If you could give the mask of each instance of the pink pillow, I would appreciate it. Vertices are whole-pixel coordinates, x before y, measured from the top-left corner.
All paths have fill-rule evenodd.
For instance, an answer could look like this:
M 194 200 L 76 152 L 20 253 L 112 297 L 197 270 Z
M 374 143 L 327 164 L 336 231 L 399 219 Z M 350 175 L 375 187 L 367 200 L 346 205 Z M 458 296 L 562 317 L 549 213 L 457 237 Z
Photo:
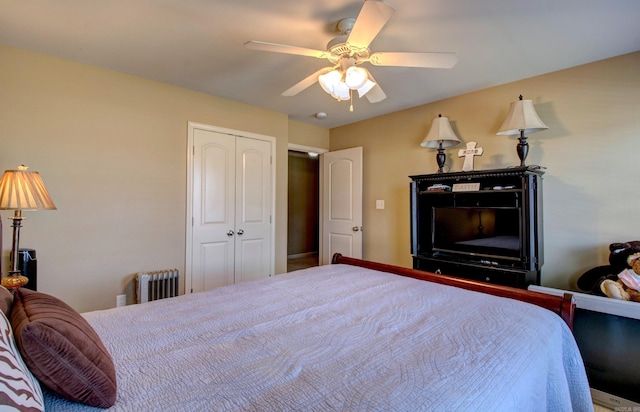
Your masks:
M 0 285 L 0 310 L 4 315 L 8 317 L 10 312 L 13 301 L 13 296 L 11 292 L 4 287 Z

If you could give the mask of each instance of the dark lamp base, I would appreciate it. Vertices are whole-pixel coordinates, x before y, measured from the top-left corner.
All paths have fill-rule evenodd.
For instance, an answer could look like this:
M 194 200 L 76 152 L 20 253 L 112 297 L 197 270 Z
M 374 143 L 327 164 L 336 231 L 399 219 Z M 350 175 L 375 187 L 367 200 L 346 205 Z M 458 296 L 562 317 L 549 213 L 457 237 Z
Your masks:
M 519 142 L 517 146 L 517 153 L 520 160 L 521 161 L 520 166 L 525 166 L 525 160 L 528 154 L 529 148 L 529 146 L 527 142 L 527 138 L 524 134 L 524 130 L 520 130 L 521 134 L 519 138 L 518 137 Z

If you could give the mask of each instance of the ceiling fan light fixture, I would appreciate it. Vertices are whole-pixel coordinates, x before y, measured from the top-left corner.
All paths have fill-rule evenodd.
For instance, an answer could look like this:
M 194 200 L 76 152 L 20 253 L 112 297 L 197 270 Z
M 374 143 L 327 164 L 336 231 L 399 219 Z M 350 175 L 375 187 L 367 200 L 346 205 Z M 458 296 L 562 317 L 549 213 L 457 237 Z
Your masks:
M 333 70 L 329 72 L 318 76 L 318 81 L 323 90 L 329 94 L 333 94 L 334 87 L 342 79 L 340 74 L 337 70 Z
M 374 87 L 376 86 L 376 83 L 370 79 L 367 70 L 359 67 L 352 66 L 344 70 L 344 76 L 341 71 L 337 69 L 318 76 L 318 81 L 323 90 L 339 101 L 351 99 L 350 91 L 355 89 L 358 93 L 358 97 L 362 97 Z
M 365 85 L 368 80 L 368 75 L 366 70 L 359 67 L 351 66 L 346 70 L 345 75 L 345 82 L 350 89 L 354 90 L 358 90 Z
M 338 82 L 336 86 L 332 95 L 335 98 L 339 101 L 348 100 L 350 100 L 350 90 L 346 83 L 342 81 Z
M 329 72 L 318 76 L 318 81 L 324 91 L 339 101 L 344 100 L 350 100 L 349 88 L 346 83 L 342 79 L 342 74 L 337 70 L 333 70 Z

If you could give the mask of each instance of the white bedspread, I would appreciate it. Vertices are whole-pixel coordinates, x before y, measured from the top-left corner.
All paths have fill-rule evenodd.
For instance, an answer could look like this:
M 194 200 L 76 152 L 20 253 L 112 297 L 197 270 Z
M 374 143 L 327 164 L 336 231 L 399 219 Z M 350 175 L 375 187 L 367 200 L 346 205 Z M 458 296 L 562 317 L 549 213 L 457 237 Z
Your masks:
M 591 400 L 583 364 L 571 332 L 556 314 L 529 304 L 345 265 L 330 265 L 164 300 L 83 314 L 98 332 L 112 355 L 117 370 L 118 392 L 114 411 L 274 411 L 293 410 L 316 411 L 338 410 L 403 411 L 592 411 Z M 51 411 L 93 410 L 46 394 L 46 409 Z

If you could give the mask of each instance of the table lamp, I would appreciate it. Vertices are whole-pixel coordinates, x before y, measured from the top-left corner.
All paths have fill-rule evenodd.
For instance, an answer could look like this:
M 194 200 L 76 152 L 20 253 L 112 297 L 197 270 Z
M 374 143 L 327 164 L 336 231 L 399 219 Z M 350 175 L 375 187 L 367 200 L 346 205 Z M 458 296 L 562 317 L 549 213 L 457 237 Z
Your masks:
M 0 210 L 14 210 L 14 215 L 8 218 L 13 221 L 13 231 L 12 246 L 10 258 L 10 270 L 8 276 L 2 278 L 1 284 L 8 289 L 16 289 L 28 283 L 28 278 L 22 275 L 21 271 L 18 267 L 19 239 L 21 223 L 24 218 L 22 214 L 22 210 L 55 210 L 56 208 L 38 172 L 28 171 L 26 166 L 20 166 L 15 170 L 6 170 L 0 180 Z
M 438 165 L 438 173 L 443 173 L 443 167 L 445 163 L 446 157 L 444 152 L 444 148 L 453 146 L 458 144 L 460 141 L 453 131 L 447 117 L 443 117 L 440 113 L 432 122 L 431 128 L 425 139 L 421 142 L 420 146 L 430 148 L 437 148 L 436 160 Z
M 525 161 L 529 149 L 525 133 L 531 133 L 548 129 L 548 127 L 542 121 L 537 114 L 531 100 L 523 100 L 523 96 L 519 95 L 519 100 L 511 103 L 509 111 L 505 120 L 498 131 L 497 135 L 520 135 L 518 139 L 517 152 L 521 162 L 519 166 L 525 166 Z

